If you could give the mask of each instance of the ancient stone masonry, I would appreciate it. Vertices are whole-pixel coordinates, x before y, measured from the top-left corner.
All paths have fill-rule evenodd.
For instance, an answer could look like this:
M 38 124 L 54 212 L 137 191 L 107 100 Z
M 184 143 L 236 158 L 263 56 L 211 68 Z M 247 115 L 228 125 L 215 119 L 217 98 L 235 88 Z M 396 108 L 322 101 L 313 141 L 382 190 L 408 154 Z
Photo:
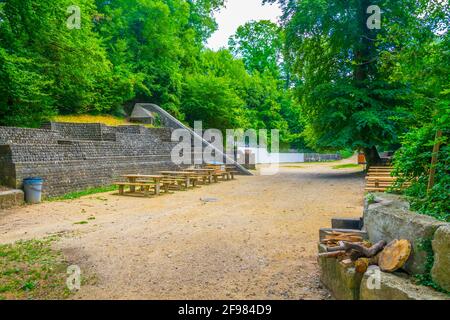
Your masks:
M 38 176 L 44 178 L 44 196 L 55 196 L 70 192 L 93 187 L 108 185 L 124 174 L 135 173 L 149 174 L 168 169 L 180 169 L 171 160 L 170 153 L 175 143 L 171 142 L 171 129 L 167 128 L 150 129 L 142 126 L 128 126 L 110 127 L 100 124 L 47 123 L 43 129 L 28 129 L 4 127 L 0 127 L 0 184 L 15 188 L 22 188 L 23 178 Z

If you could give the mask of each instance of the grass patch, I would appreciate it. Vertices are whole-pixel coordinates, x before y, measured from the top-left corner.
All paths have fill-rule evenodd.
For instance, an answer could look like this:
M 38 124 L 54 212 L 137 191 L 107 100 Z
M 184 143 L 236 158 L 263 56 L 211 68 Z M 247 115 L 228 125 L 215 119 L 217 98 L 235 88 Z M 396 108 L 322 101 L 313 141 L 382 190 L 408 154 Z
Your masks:
M 80 191 L 73 192 L 59 197 L 55 197 L 47 199 L 49 201 L 73 200 L 86 196 L 101 193 L 109 192 L 118 190 L 117 186 L 111 185 L 113 186 L 106 186 L 102 187 L 90 188 Z
M 284 165 L 281 167 L 288 168 L 295 168 L 300 169 L 304 168 L 304 166 L 296 165 L 298 166 L 294 165 Z
M 52 121 L 66 123 L 98 123 L 110 126 L 131 125 L 139 125 L 139 124 L 130 122 L 123 118 L 117 117 L 110 115 L 91 115 L 85 114 L 83 115 L 59 115 L 52 118 Z M 140 124 L 146 127 L 151 128 L 156 127 L 150 124 Z
M 357 168 L 363 169 L 363 167 L 361 165 L 357 164 L 340 164 L 342 165 L 337 165 L 332 167 L 332 169 L 338 170 L 340 169 Z
M 83 225 L 88 224 L 88 221 L 82 221 L 78 222 L 75 222 L 74 225 Z
M 67 263 L 60 252 L 51 249 L 51 243 L 53 239 L 41 240 L 22 241 L 6 245 L 0 245 L 0 300 L 31 299 L 63 299 L 68 297 L 70 293 L 66 286 L 67 270 Z
M 112 116 L 113 115 L 57 115 L 52 120 L 57 122 L 76 123 L 99 123 L 111 126 L 127 125 L 131 124 L 126 119 Z

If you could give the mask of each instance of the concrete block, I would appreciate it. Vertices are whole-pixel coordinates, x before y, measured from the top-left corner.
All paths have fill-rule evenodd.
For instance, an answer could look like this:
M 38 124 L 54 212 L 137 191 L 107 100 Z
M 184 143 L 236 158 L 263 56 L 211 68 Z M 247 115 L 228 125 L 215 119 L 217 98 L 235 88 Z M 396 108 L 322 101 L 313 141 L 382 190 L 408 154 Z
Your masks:
M 435 282 L 444 289 L 450 292 L 450 225 L 441 226 L 436 232 L 433 241 L 433 250 L 435 255 L 435 259 L 434 264 L 432 271 L 432 277 Z
M 335 229 L 346 229 L 361 230 L 363 226 L 363 219 L 361 218 L 333 218 L 332 221 L 332 228 Z
M 317 259 L 320 269 L 320 279 L 323 284 L 331 293 L 334 298 L 340 300 L 359 300 L 359 290 L 363 274 L 358 274 L 353 267 L 344 266 L 338 259 L 332 258 L 325 258 L 321 257 Z M 319 247 L 319 252 L 326 252 L 325 246 L 321 245 Z
M 396 239 L 405 239 L 411 241 L 413 250 L 410 258 L 404 268 L 409 274 L 423 274 L 426 272 L 425 265 L 426 265 L 427 253 L 420 249 L 421 241 L 428 239 L 433 239 L 435 233 L 438 228 L 446 224 L 430 217 L 410 211 L 408 203 L 401 197 L 397 195 L 387 194 L 376 194 L 375 203 L 371 204 L 367 203 L 364 212 L 364 228 L 367 232 L 371 242 L 375 243 L 381 240 L 389 242 Z
M 6 191 L 0 192 L 0 209 L 8 209 L 17 206 L 23 205 L 24 203 L 24 195 L 23 191 L 19 190 L 10 190 Z
M 360 300 L 450 300 L 450 296 L 436 291 L 428 287 L 417 285 L 407 277 L 395 274 L 385 273 L 380 271 L 379 267 L 372 265 L 362 278 L 360 290 Z M 379 279 L 378 283 L 375 279 Z

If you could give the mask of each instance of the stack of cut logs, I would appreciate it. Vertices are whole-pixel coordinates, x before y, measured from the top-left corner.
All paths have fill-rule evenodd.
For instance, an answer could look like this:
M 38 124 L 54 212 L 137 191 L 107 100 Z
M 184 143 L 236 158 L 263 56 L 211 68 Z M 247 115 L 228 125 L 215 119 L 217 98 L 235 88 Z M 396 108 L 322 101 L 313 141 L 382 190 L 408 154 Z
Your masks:
M 411 243 L 407 240 L 395 240 L 388 244 L 384 241 L 373 244 L 363 240 L 360 234 L 354 233 L 345 233 L 332 231 L 326 233 L 325 238 L 320 242 L 327 247 L 327 253 L 319 253 L 319 257 L 334 258 L 340 259 L 344 265 L 353 265 L 358 273 L 365 273 L 370 265 L 378 265 L 383 272 L 394 272 L 402 268 L 409 258 L 411 253 Z

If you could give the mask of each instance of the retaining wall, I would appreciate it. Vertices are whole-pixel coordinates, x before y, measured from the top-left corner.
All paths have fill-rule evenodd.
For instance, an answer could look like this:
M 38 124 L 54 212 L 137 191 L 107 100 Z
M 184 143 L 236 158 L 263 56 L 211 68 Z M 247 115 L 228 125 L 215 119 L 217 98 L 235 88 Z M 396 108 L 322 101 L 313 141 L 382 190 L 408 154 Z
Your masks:
M 364 213 L 364 226 L 369 236 L 369 240 L 374 243 L 384 240 L 388 243 L 396 239 L 405 239 L 410 241 L 412 245 L 412 254 L 403 269 L 411 275 L 420 274 L 424 274 L 426 271 L 427 252 L 422 249 L 424 242 L 433 240 L 436 231 L 442 226 L 448 225 L 429 216 L 418 214 L 410 210 L 408 202 L 404 200 L 401 196 L 390 194 L 381 194 L 375 194 L 375 203 L 370 204 L 366 202 Z
M 342 157 L 338 154 L 329 154 L 309 153 L 305 153 L 304 156 L 304 162 L 320 162 L 331 161 L 342 160 Z
M 171 129 L 165 128 L 151 129 L 140 126 L 130 126 L 110 127 L 99 124 L 47 123 L 44 129 L 28 129 L 4 127 L 0 127 L 0 184 L 15 188 L 22 188 L 23 178 L 38 176 L 44 178 L 44 196 L 58 196 L 69 192 L 82 190 L 87 188 L 108 185 L 120 178 L 121 175 L 134 173 L 151 174 L 163 170 L 173 170 L 181 168 L 171 162 L 170 153 L 175 143 L 171 142 Z
M 19 190 L 9 190 L 7 191 L 0 191 L 0 210 L 4 209 L 8 209 L 13 207 L 22 205 L 24 202 L 24 195 L 23 191 Z
M 427 241 L 431 241 L 433 245 L 434 263 L 431 275 L 435 283 L 450 293 L 450 224 L 435 219 L 431 217 L 419 214 L 410 210 L 409 204 L 401 196 L 383 193 L 374 193 L 375 201 L 370 203 L 366 199 L 364 213 L 364 227 L 362 232 L 366 232 L 369 241 L 373 243 L 383 240 L 387 242 L 397 239 L 408 239 L 412 244 L 412 252 L 410 258 L 402 269 L 394 273 L 383 273 L 378 267 L 372 266 L 364 275 L 356 273 L 354 268 L 334 258 L 319 257 L 318 260 L 321 271 L 321 280 L 332 293 L 336 299 L 355 300 L 450 300 L 450 295 L 438 292 L 428 287 L 417 285 L 415 279 L 416 275 L 428 273 L 427 266 L 429 252 L 424 251 L 423 246 Z M 378 287 L 373 287 L 374 276 L 379 280 Z M 326 252 L 326 247 L 319 244 L 319 252 Z M 320 235 L 321 240 L 326 229 L 322 229 Z

